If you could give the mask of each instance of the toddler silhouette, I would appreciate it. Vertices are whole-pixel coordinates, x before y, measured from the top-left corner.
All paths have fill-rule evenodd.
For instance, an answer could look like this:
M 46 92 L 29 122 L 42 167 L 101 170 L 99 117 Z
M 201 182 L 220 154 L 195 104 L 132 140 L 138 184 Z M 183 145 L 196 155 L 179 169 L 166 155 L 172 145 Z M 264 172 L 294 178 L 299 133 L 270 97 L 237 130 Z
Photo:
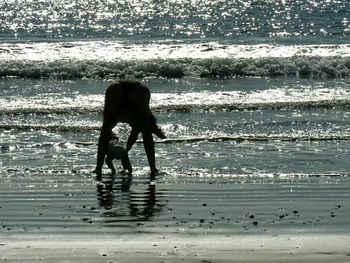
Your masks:
M 107 165 L 111 170 L 113 175 L 117 172 L 116 171 L 113 165 L 113 161 L 114 159 L 121 160 L 121 162 L 123 167 L 123 171 L 124 173 L 126 169 L 131 175 L 132 171 L 132 167 L 131 164 L 129 160 L 128 153 L 124 147 L 120 144 L 119 139 L 114 133 L 112 133 L 109 141 L 107 155 L 105 161 Z

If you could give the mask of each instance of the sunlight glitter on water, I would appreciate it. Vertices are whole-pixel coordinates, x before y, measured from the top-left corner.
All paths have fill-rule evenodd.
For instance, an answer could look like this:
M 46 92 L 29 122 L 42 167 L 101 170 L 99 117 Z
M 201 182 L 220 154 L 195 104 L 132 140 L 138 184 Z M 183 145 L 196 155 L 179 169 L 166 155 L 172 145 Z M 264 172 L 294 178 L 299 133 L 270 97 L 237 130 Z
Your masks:
M 93 0 L 87 1 L 76 0 L 70 1 L 45 1 L 12 1 L 7 1 L 0 3 L 0 21 L 3 26 L 2 31 L 7 34 L 32 35 L 49 37 L 92 37 L 98 35 L 102 37 L 110 35 L 114 36 L 173 37 L 199 38 L 212 37 L 248 37 L 252 36 L 259 37 L 291 36 L 346 35 L 350 26 L 342 21 L 349 16 L 349 1 L 306 1 L 302 0 L 294 1 L 255 1 L 251 0 L 229 1 L 212 0 L 208 1 L 162 1 L 156 4 L 150 0 L 130 1 Z M 328 20 L 329 16 L 332 16 L 332 20 Z

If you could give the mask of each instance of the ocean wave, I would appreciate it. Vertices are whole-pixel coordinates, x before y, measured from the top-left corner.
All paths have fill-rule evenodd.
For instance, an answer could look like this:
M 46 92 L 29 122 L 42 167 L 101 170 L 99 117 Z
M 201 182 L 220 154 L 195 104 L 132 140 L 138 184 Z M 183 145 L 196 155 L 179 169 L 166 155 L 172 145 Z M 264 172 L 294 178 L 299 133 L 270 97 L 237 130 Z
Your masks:
M 314 108 L 326 108 L 342 107 L 346 108 L 350 107 L 350 99 L 331 99 L 333 100 L 311 101 L 279 102 L 243 103 L 234 103 L 200 104 L 195 103 L 191 104 L 163 105 L 157 106 L 153 108 L 153 112 L 184 112 L 207 111 L 215 111 L 219 110 L 230 111 L 261 110 L 268 109 L 301 109 L 305 108 L 309 109 Z M 31 108 L 23 107 L 19 107 L 8 109 L 4 108 L 0 109 L 0 115 L 15 115 L 46 114 L 78 114 L 95 113 L 102 114 L 103 108 L 102 106 L 98 107 L 81 107 L 77 106 L 61 107 L 35 107 Z M 35 126 L 33 126 L 34 130 Z
M 48 62 L 5 60 L 0 61 L 0 77 L 5 78 L 47 78 L 70 79 L 85 79 L 89 78 L 98 79 L 121 78 L 139 78 L 152 77 L 175 78 L 189 77 L 202 78 L 262 77 L 274 77 L 283 76 L 300 77 L 323 78 L 344 78 L 350 76 L 350 58 L 345 57 L 298 57 L 288 58 L 271 57 L 267 58 L 244 58 L 240 59 L 232 58 L 188 59 L 155 59 L 140 61 L 122 61 L 76 60 L 60 60 Z
M 230 141 L 241 142 L 245 141 L 258 142 L 281 141 L 289 142 L 298 141 L 337 141 L 346 140 L 346 141 L 350 140 L 350 136 L 347 134 L 342 134 L 336 133 L 338 134 L 333 134 L 321 135 L 317 136 L 313 135 L 308 136 L 306 135 L 298 135 L 294 134 L 288 135 L 283 134 L 267 135 L 247 135 L 225 136 L 215 136 L 191 137 L 183 138 L 165 139 L 160 141 L 156 141 L 156 143 L 192 143 L 204 141 L 211 142 L 221 142 Z
M 51 124 L 27 124 L 7 123 L 0 123 L 0 129 L 8 130 L 12 130 L 12 129 L 16 130 L 29 131 L 41 130 L 57 132 L 83 132 L 100 130 L 101 127 L 96 125 L 73 125 Z
M 158 112 L 176 111 L 180 112 L 210 110 L 247 110 L 270 109 L 297 108 L 317 108 L 350 107 L 350 90 L 346 88 L 335 88 L 304 88 L 300 89 L 292 88 L 280 88 L 249 92 L 235 91 L 219 91 L 217 92 L 209 91 L 178 93 L 156 93 L 152 94 L 151 103 L 152 110 Z M 65 97 L 40 96 L 23 98 L 13 97 L 0 98 L 0 115 L 33 114 L 67 114 L 102 113 L 104 96 L 102 95 L 80 95 Z
M 188 44 L 184 43 L 131 44 L 119 42 L 110 42 L 96 41 L 94 42 L 52 43 L 14 44 L 0 44 L 0 77 L 7 78 L 57 78 L 61 79 L 94 78 L 123 78 L 130 77 L 135 78 L 154 77 L 177 78 L 185 77 L 216 78 L 221 78 L 255 76 L 265 76 L 272 77 L 281 76 L 322 77 L 333 78 L 350 76 L 350 45 L 311 45 L 289 46 L 267 45 L 226 45 L 215 43 Z
M 205 141 L 210 142 L 225 142 L 229 141 L 240 142 L 246 141 L 257 142 L 284 141 L 286 142 L 303 141 L 350 141 L 350 136 L 348 131 L 334 131 L 316 132 L 311 130 L 309 131 L 298 131 L 277 133 L 279 132 L 267 133 L 261 132 L 249 133 L 225 134 L 219 133 L 215 135 L 202 134 L 190 135 L 185 135 L 174 132 L 174 127 L 167 127 L 166 125 L 162 127 L 166 134 L 171 134 L 168 138 L 160 140 L 156 138 L 155 142 L 161 144 L 184 143 L 193 143 Z M 8 124 L 0 123 L 0 129 L 28 131 L 33 131 L 37 130 L 39 131 L 62 132 L 78 132 L 99 131 L 101 127 L 100 125 L 68 125 L 18 124 Z M 66 143 L 81 146 L 86 146 L 95 145 L 97 142 L 85 142 L 74 141 L 70 142 L 34 144 L 31 146 L 25 145 L 25 147 L 41 147 L 60 145 L 65 145 Z M 142 140 L 138 140 L 137 143 L 142 143 Z M 17 145 L 16 148 L 20 148 L 23 146 Z M 215 130 L 210 133 L 215 134 Z M 126 139 L 127 134 L 124 134 Z

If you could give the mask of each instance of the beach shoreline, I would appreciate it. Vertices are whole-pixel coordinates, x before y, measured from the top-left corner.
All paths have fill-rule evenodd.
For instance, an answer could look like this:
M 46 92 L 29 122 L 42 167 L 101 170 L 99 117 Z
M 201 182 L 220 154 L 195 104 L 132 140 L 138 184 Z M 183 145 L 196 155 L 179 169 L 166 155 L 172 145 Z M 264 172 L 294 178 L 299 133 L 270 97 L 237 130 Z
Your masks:
M 84 235 L 80 236 L 67 234 L 63 235 L 14 235 L 0 242 L 1 262 L 141 262 L 264 262 L 350 262 L 350 250 L 348 246 L 350 239 L 349 235 L 321 234 L 270 235 L 266 234 L 252 235 L 202 235 L 154 234 L 141 234 L 113 236 L 109 235 Z
M 2 200 L 0 223 L 0 262 L 191 262 L 207 263 L 215 262 L 349 262 L 350 256 L 348 227 L 348 197 L 349 181 L 347 177 L 323 178 L 314 177 L 275 179 L 262 178 L 253 180 L 214 178 L 202 180 L 189 177 L 177 178 L 164 175 L 152 183 L 144 176 L 135 176 L 131 183 L 119 177 L 111 184 L 107 181 L 97 183 L 86 175 L 75 174 L 68 181 L 66 176 L 58 175 L 44 176 L 37 173 L 30 176 L 20 176 L 2 177 L 0 200 Z

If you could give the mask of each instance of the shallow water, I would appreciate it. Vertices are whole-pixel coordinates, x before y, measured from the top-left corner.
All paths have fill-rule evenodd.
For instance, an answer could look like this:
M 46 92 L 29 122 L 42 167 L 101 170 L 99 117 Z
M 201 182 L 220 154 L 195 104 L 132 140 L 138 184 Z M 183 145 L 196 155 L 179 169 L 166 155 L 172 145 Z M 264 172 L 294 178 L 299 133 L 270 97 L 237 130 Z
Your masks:
M 283 175 L 348 175 L 349 141 L 350 128 L 348 109 L 350 98 L 349 83 L 345 80 L 332 80 L 326 81 L 283 78 L 274 80 L 257 78 L 237 80 L 200 80 L 196 79 L 164 80 L 150 79 L 146 83 L 152 90 L 151 106 L 157 116 L 160 125 L 168 136 L 166 140 L 157 140 L 157 160 L 162 171 L 175 171 L 180 174 L 184 171 L 205 176 L 222 176 L 235 177 L 243 175 L 250 176 Z M 7 80 L 3 80 L 0 126 L 4 129 L 0 136 L 1 144 L 1 171 L 24 171 L 85 172 L 93 168 L 95 162 L 96 144 L 101 123 L 101 110 L 103 103 L 103 90 L 108 83 L 101 81 Z M 142 144 L 137 144 L 130 153 L 133 166 L 139 171 L 147 167 Z M 125 143 L 130 128 L 121 124 L 116 127 L 116 131 Z
M 4 80 L 0 122 L 3 129 L 1 136 L 1 232 L 7 235 L 45 233 L 95 234 L 168 233 L 192 234 L 217 233 L 234 234 L 255 233 L 279 234 L 294 231 L 300 233 L 343 233 L 347 231 L 349 212 L 347 205 L 349 200 L 349 122 L 348 113 L 349 89 L 347 80 L 330 80 L 260 79 L 206 80 L 191 79 L 171 80 L 149 79 L 146 84 L 152 89 L 152 107 L 157 115 L 159 124 L 168 136 L 166 140 L 157 140 L 156 155 L 158 166 L 161 172 L 155 181 L 149 181 L 148 166 L 141 140 L 129 153 L 135 174 L 130 178 L 119 175 L 112 182 L 108 170 L 104 169 L 104 180 L 98 183 L 90 172 L 94 168 L 96 155 L 96 144 L 101 123 L 101 107 L 103 103 L 103 90 L 108 83 L 101 81 L 6 80 Z M 120 124 L 116 129 L 125 143 L 129 127 Z M 242 103 L 244 99 L 247 106 L 260 101 L 255 108 L 244 106 L 240 110 L 230 106 Z M 334 105 L 338 95 L 345 104 Z M 312 104 L 304 101 L 306 96 L 313 100 Z M 178 97 L 184 106 L 179 107 Z M 66 105 L 67 101 L 79 103 Z M 203 97 L 203 92 L 212 95 Z

